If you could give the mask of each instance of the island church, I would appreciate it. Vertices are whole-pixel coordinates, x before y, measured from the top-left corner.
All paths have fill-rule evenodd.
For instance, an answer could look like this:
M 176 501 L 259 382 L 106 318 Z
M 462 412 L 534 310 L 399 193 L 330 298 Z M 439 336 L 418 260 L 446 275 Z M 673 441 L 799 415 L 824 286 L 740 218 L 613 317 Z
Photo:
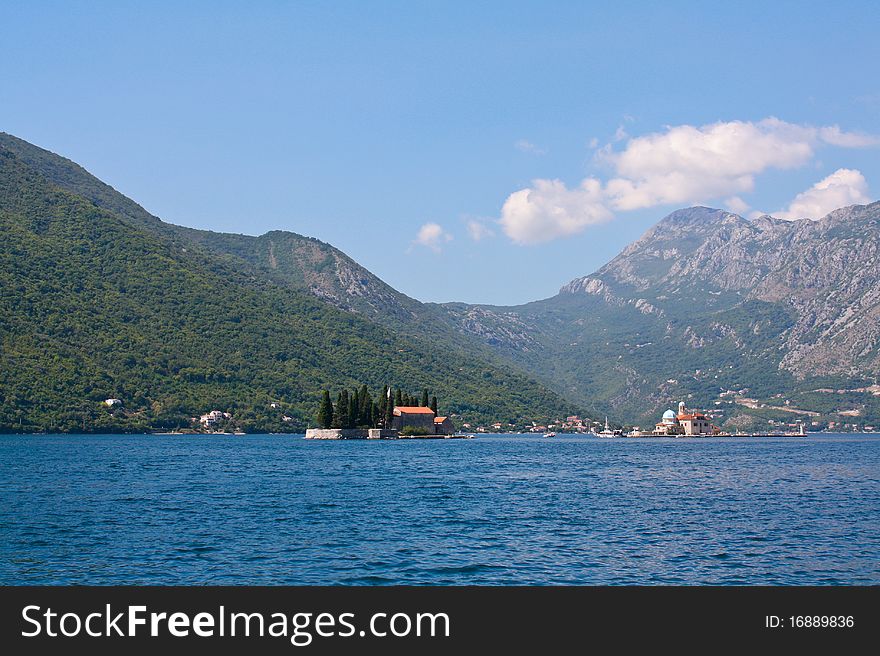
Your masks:
M 656 436 L 685 436 L 716 435 L 720 433 L 720 429 L 711 423 L 706 415 L 698 411 L 689 411 L 683 401 L 679 403 L 677 414 L 670 409 L 663 414 L 661 422 L 656 424 L 655 429 L 652 434 Z

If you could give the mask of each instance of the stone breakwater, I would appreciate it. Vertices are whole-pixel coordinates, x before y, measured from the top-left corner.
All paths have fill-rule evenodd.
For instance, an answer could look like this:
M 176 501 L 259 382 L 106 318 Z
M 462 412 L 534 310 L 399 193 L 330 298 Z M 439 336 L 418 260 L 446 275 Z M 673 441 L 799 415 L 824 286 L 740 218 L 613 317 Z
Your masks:
M 316 429 L 307 429 L 305 437 L 308 439 L 331 440 L 340 439 L 394 439 L 398 437 L 398 431 L 386 429 Z
M 304 439 L 325 440 L 358 439 L 462 439 L 472 437 L 468 435 L 447 435 L 441 434 L 419 435 L 400 435 L 399 431 L 392 429 L 316 429 L 307 429 Z

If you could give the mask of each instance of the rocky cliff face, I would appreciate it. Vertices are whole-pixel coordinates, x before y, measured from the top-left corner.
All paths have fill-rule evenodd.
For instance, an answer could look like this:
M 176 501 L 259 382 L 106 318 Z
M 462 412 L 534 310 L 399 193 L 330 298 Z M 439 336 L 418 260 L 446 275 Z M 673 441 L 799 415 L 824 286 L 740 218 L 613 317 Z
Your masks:
M 794 324 L 780 336 L 780 366 L 803 378 L 818 371 L 843 375 L 876 374 L 880 368 L 880 321 L 880 203 L 839 209 L 820 220 L 785 221 L 766 216 L 753 221 L 719 210 L 692 208 L 672 213 L 592 276 L 575 280 L 562 288 L 561 294 L 584 293 L 602 296 L 607 303 L 647 303 L 671 313 L 685 304 L 704 313 L 735 309 L 755 300 L 775 304 L 794 318 Z
M 717 407 L 719 420 L 742 421 L 735 408 L 746 407 L 759 414 L 771 405 L 746 400 L 747 406 L 734 404 L 732 389 L 763 398 L 784 396 L 792 404 L 833 413 L 846 412 L 880 418 L 880 396 L 861 392 L 880 372 L 880 203 L 839 209 L 821 220 L 785 221 L 765 216 L 752 221 L 722 210 L 699 207 L 680 210 L 667 216 L 597 272 L 565 284 L 556 297 L 517 307 L 447 305 L 449 315 L 461 331 L 481 339 L 570 397 L 595 402 L 614 415 L 647 418 L 658 409 L 683 397 L 702 407 Z M 833 398 L 814 394 L 831 386 L 838 388 Z M 777 411 L 784 418 L 796 405 Z

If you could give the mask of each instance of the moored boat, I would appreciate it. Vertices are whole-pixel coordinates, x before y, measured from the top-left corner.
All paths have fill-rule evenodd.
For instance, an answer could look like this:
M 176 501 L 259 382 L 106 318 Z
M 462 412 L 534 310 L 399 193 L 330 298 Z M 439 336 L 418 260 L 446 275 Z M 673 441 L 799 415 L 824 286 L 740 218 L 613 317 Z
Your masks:
M 612 430 L 610 427 L 607 416 L 606 415 L 604 429 L 600 431 L 594 431 L 593 434 L 597 437 L 604 438 L 608 438 L 617 437 L 622 435 L 622 431 L 616 430 Z

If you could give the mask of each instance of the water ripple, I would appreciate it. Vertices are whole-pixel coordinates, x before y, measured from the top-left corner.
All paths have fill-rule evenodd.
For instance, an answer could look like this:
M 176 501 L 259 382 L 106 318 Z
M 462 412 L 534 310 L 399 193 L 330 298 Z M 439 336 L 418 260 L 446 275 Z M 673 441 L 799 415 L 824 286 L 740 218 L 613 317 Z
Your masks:
M 35 584 L 708 584 L 880 584 L 880 439 L 872 436 L 818 436 L 780 439 L 614 440 L 489 436 L 470 441 L 424 442 L 308 442 L 292 436 L 264 436 L 193 438 L 169 436 L 0 436 L 0 583 Z

